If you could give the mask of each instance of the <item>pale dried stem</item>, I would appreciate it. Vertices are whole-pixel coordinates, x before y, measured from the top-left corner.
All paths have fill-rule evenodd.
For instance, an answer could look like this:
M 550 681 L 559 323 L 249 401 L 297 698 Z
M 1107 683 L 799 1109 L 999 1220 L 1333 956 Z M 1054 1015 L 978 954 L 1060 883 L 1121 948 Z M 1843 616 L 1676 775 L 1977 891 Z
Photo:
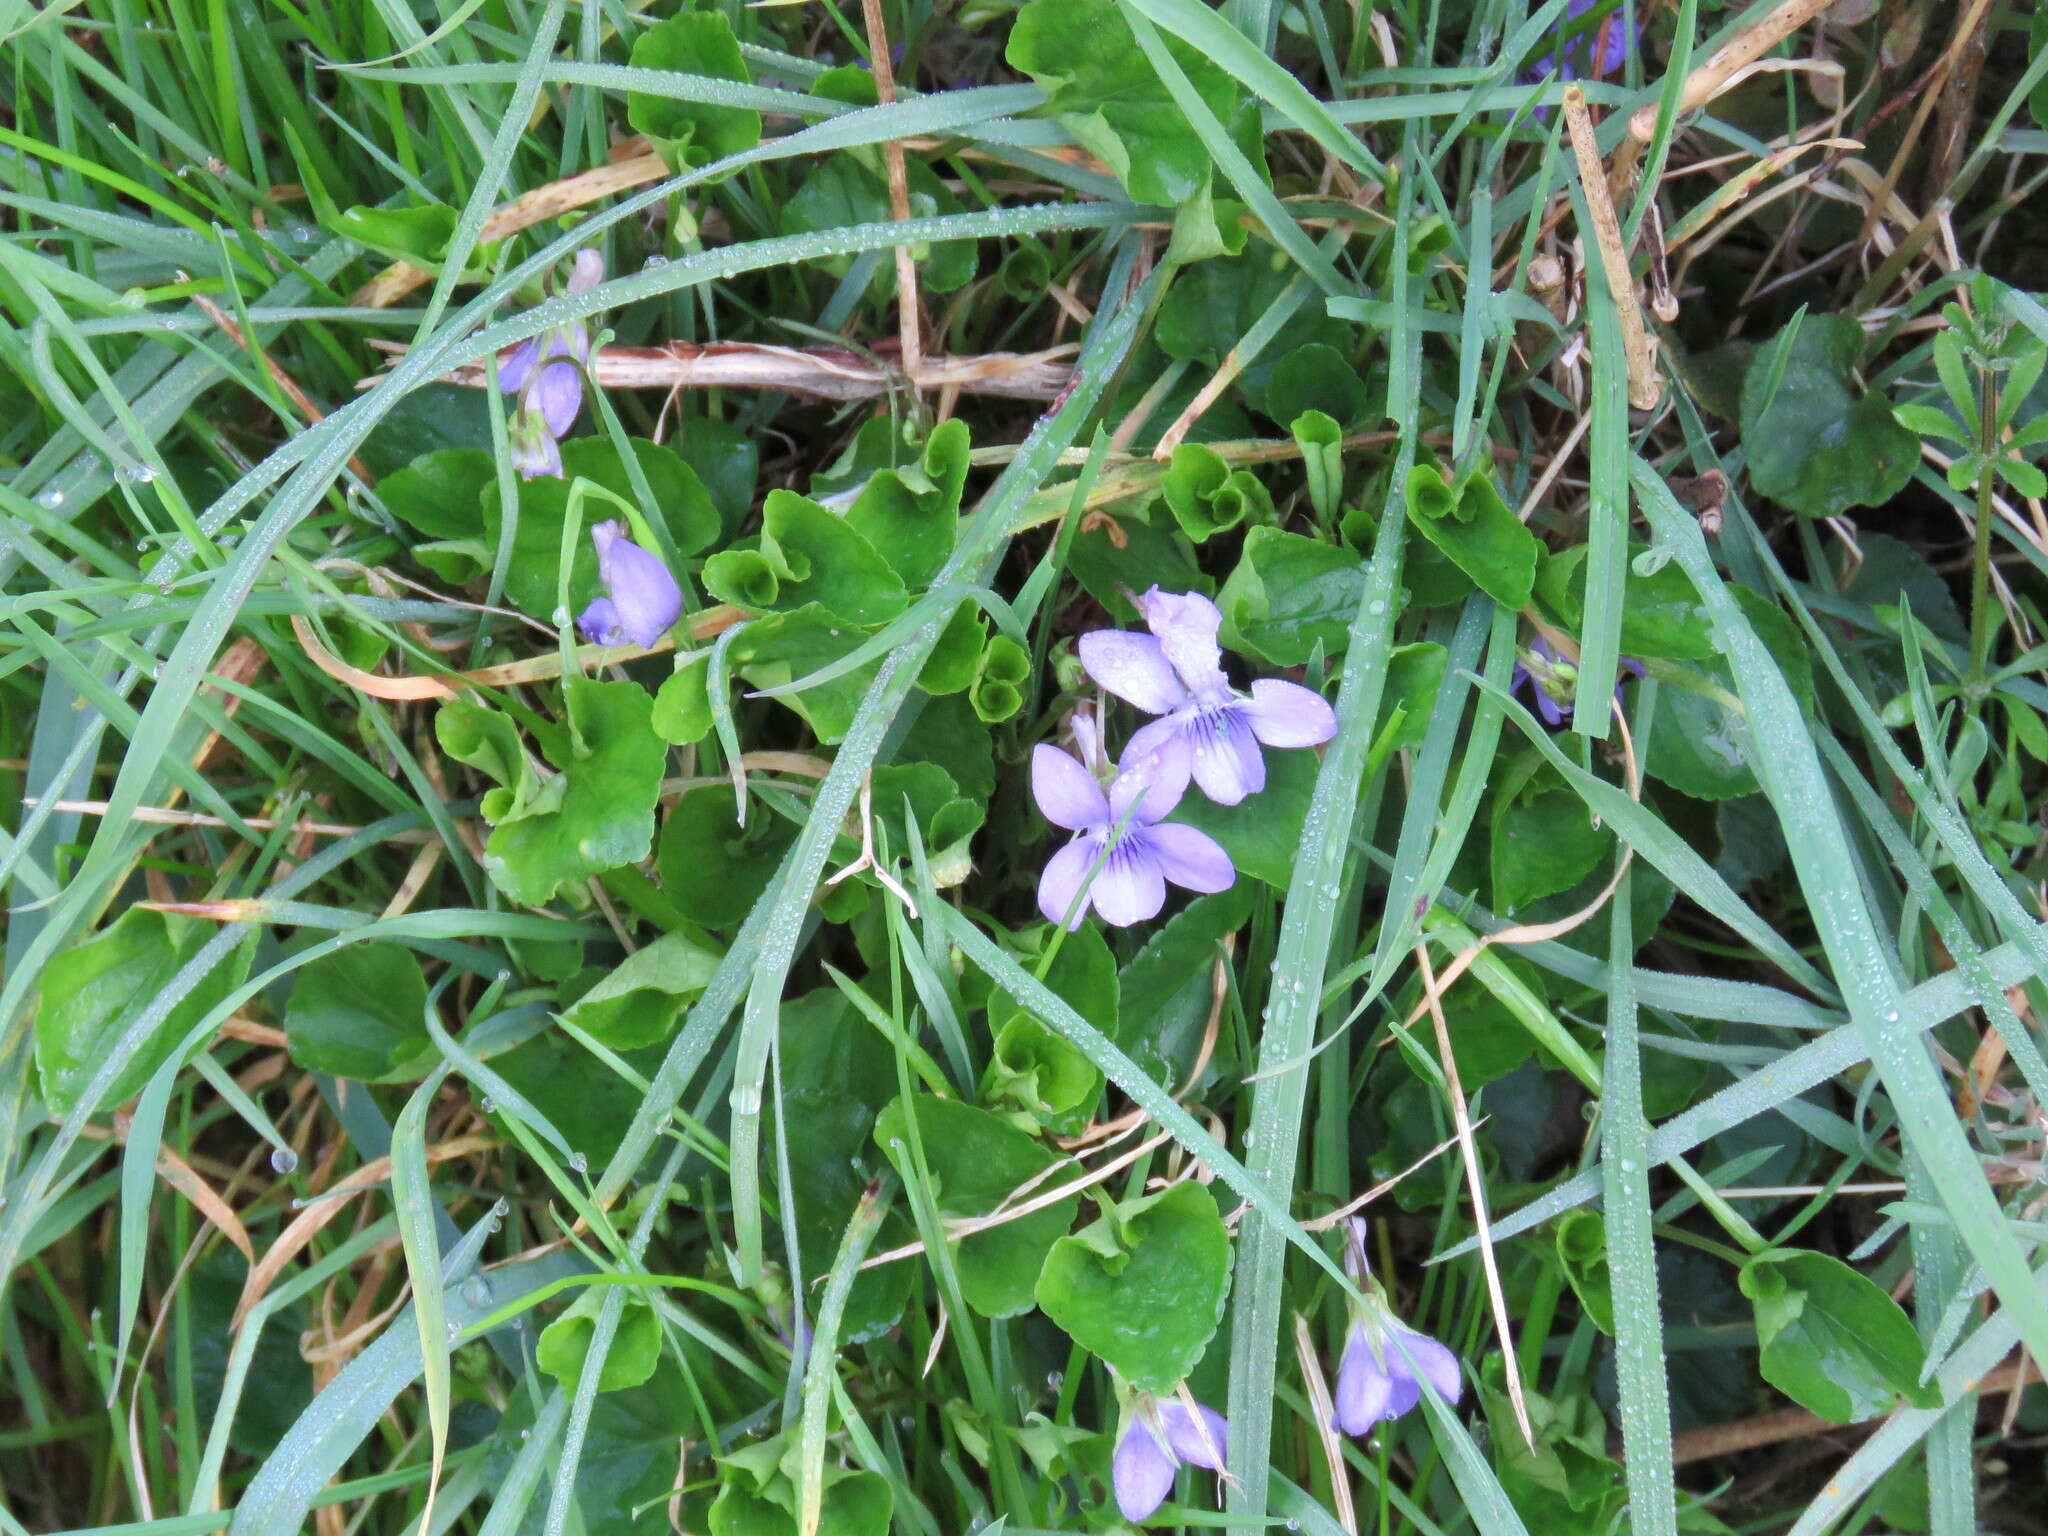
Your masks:
M 1681 117 L 1700 108 L 1733 86 L 1740 74 L 1789 35 L 1828 8 L 1835 0 L 1784 0 L 1775 10 L 1723 46 L 1688 75 L 1679 98 L 1677 116 Z M 1640 144 L 1647 145 L 1654 139 L 1659 110 L 1655 103 L 1638 110 L 1630 119 L 1629 136 Z
M 842 348 L 802 348 L 750 342 L 700 343 L 674 341 L 658 346 L 603 346 L 592 355 L 589 371 L 593 383 L 604 389 L 771 389 L 826 400 L 853 401 L 881 397 L 901 383 L 899 375 L 868 357 Z M 1053 400 L 1073 376 L 1069 360 L 1078 349 L 1071 343 L 1034 352 L 918 357 L 919 387 L 1022 400 Z M 443 376 L 443 381 L 477 389 L 489 386 L 485 366 L 480 362 L 460 366 Z M 394 357 L 404 355 L 404 344 L 379 342 L 372 345 Z M 376 385 L 381 374 L 357 381 L 359 390 Z
M 1494 1249 L 1485 1194 L 1485 1179 L 1479 1163 L 1469 1115 L 1428 950 L 1428 940 L 1417 943 L 1415 953 L 1431 1018 L 1466 1176 L 1478 1246 L 1497 1333 L 1499 1338 L 1508 1393 L 1524 1441 L 1533 1451 L 1534 1435 L 1528 1412 L 1512 1328 Z
M 902 367 L 914 391 L 924 387 L 918 286 L 914 259 L 908 245 L 895 247 L 899 333 Z M 889 40 L 880 0 L 863 0 L 862 10 L 879 105 L 886 107 L 897 99 Z M 903 144 L 900 140 L 887 140 L 882 147 L 893 221 L 901 224 L 909 222 L 910 212 Z
M 1653 348 L 1643 317 L 1630 264 L 1583 91 L 1575 84 L 1565 90 L 1564 113 L 1593 227 L 1592 233 L 1620 323 L 1626 363 L 1630 404 L 1640 411 L 1654 408 L 1663 394 Z
M 1330 1482 L 1336 1520 L 1347 1536 L 1358 1536 L 1358 1523 L 1350 1481 L 1335 1423 L 1335 1408 L 1307 1318 L 1302 1313 L 1294 1314 L 1294 1339 L 1298 1362 L 1310 1402 L 1313 1423 Z

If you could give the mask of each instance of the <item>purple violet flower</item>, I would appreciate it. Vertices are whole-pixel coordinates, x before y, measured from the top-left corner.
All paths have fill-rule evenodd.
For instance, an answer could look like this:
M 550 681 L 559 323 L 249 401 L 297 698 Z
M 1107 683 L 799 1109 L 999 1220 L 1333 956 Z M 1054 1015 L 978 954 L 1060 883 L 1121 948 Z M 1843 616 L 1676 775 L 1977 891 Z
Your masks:
M 1319 745 L 1334 736 L 1337 721 L 1329 704 L 1311 689 L 1280 679 L 1254 681 L 1249 698 L 1235 690 L 1222 668 L 1217 636 L 1222 617 L 1215 603 L 1199 593 L 1171 594 L 1156 587 L 1134 600 L 1151 633 L 1103 629 L 1079 637 L 1078 652 L 1085 669 L 1099 685 L 1147 713 L 1161 716 L 1132 735 L 1124 760 L 1156 753 L 1180 756 L 1207 797 L 1220 805 L 1235 805 L 1263 788 L 1267 778 L 1260 745 L 1294 749 Z
M 1340 1365 L 1334 1397 L 1336 1426 L 1345 1433 L 1362 1437 L 1381 1421 L 1401 1417 L 1420 1401 L 1419 1378 L 1426 1378 L 1435 1393 L 1448 1404 L 1456 1404 L 1463 1392 L 1459 1363 L 1452 1351 L 1437 1340 L 1409 1329 L 1388 1315 L 1360 1314 L 1354 1318 Z
M 1073 719 L 1081 759 L 1049 744 L 1034 747 L 1031 788 L 1040 810 L 1051 823 L 1079 834 L 1047 861 L 1038 889 L 1039 908 L 1048 921 L 1077 928 L 1090 904 L 1112 926 L 1126 926 L 1155 917 L 1164 905 L 1167 882 L 1206 895 L 1232 886 L 1236 873 L 1228 853 L 1209 835 L 1191 826 L 1163 822 L 1184 795 L 1189 773 L 1184 754 L 1127 752 L 1106 793 L 1097 774 L 1107 770 L 1094 720 L 1083 713 Z M 1085 888 L 1085 902 L 1075 907 Z
M 1193 1412 L 1177 1398 L 1138 1394 L 1126 1412 L 1113 1459 L 1112 1480 L 1117 1504 L 1126 1521 L 1142 1523 L 1155 1512 L 1171 1490 L 1179 1466 L 1193 1465 L 1220 1472 L 1227 1466 L 1227 1423 L 1222 1415 L 1199 1403 Z
M 582 407 L 585 370 L 589 362 L 590 340 L 587 327 L 578 320 L 532 337 L 515 348 L 499 369 L 500 390 L 519 397 L 510 433 L 513 464 L 523 478 L 564 476 L 558 443 L 573 427 Z M 604 277 L 604 262 L 596 250 L 579 251 L 564 291 L 573 295 L 593 289 Z
M 578 625 L 592 641 L 608 646 L 629 643 L 642 647 L 653 647 L 675 623 L 682 607 L 679 585 L 661 557 L 635 544 L 618 521 L 606 521 L 591 529 L 605 594 L 593 600 L 578 618 Z
M 1538 714 L 1548 726 L 1557 727 L 1574 712 L 1578 679 L 1577 663 L 1567 659 L 1543 636 L 1537 635 L 1523 651 L 1511 677 L 1510 693 L 1519 691 L 1525 683 L 1530 685 Z M 1640 678 L 1645 675 L 1643 665 L 1633 658 L 1622 657 L 1620 668 Z M 1621 686 L 1617 680 L 1614 697 L 1617 705 L 1622 702 Z
M 1629 0 L 1625 0 L 1593 25 L 1575 32 L 1555 51 L 1533 62 L 1523 78 L 1538 81 L 1556 69 L 1562 82 L 1582 78 L 1600 79 L 1620 70 L 1636 43 L 1636 31 Z M 1601 0 L 1570 0 L 1566 15 L 1553 30 L 1558 37 L 1572 33 L 1581 19 L 1594 9 Z

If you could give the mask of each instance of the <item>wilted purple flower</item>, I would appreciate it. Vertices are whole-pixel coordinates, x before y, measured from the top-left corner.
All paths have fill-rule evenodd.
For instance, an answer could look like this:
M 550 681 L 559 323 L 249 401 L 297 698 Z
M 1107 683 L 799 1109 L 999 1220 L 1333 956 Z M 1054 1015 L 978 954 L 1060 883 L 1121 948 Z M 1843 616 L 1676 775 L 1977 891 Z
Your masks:
M 1180 1399 L 1138 1394 L 1128 1408 L 1113 1459 L 1112 1480 L 1118 1506 L 1125 1519 L 1134 1523 L 1149 1519 L 1170 1492 L 1179 1465 L 1192 1465 L 1221 1472 L 1227 1464 L 1227 1424 L 1222 1415 L 1199 1403 L 1192 1412 Z
M 1446 1403 L 1455 1404 L 1461 1396 L 1462 1384 L 1458 1360 L 1451 1350 L 1435 1339 L 1409 1329 L 1387 1315 L 1360 1314 L 1354 1318 L 1340 1366 L 1335 1392 L 1336 1427 L 1353 1436 L 1367 1434 L 1376 1423 L 1408 1413 L 1420 1400 L 1419 1373 Z
M 1556 70 L 1564 82 L 1581 78 L 1602 78 L 1619 70 L 1636 44 L 1636 32 L 1628 0 L 1622 2 L 1592 26 L 1570 35 L 1559 49 L 1535 61 L 1523 78 L 1537 80 Z M 1566 14 L 1554 30 L 1559 36 L 1572 33 L 1576 24 L 1599 4 L 1602 0 L 1570 0 Z
M 630 644 L 651 647 L 675 624 L 682 608 L 679 585 L 661 557 L 636 545 L 617 520 L 596 524 L 592 532 L 605 594 L 593 600 L 578 618 L 578 624 L 591 640 L 604 645 Z
M 1567 659 L 1543 636 L 1537 635 L 1525 649 L 1511 677 L 1510 692 L 1519 691 L 1525 683 L 1530 685 L 1538 713 L 1547 725 L 1557 727 L 1574 712 L 1578 679 L 1577 663 Z M 1620 661 L 1621 669 L 1642 678 L 1644 669 L 1639 661 L 1624 656 Z M 1621 703 L 1621 689 L 1618 681 L 1615 690 L 1615 703 Z
M 513 465 L 525 479 L 545 475 L 561 478 L 563 469 L 557 444 L 573 427 L 582 406 L 585 367 L 589 360 L 590 342 L 587 327 L 579 320 L 550 330 L 520 343 L 499 369 L 500 389 L 519 398 L 511 429 Z M 604 279 L 604 262 L 596 250 L 579 251 L 564 292 L 574 294 L 588 291 Z
M 1106 794 L 1092 768 L 1103 764 L 1092 718 L 1079 714 L 1074 720 L 1083 760 L 1045 743 L 1034 748 L 1032 771 L 1033 796 L 1048 821 L 1079 834 L 1049 859 L 1039 883 L 1038 903 L 1047 920 L 1077 928 L 1089 904 L 1112 926 L 1126 926 L 1155 917 L 1163 906 L 1167 882 L 1201 893 L 1219 892 L 1233 885 L 1236 871 L 1227 852 L 1209 835 L 1193 827 L 1162 822 L 1184 795 L 1189 772 L 1183 755 L 1152 753 L 1140 757 L 1129 750 Z M 1085 886 L 1087 903 L 1075 908 Z
M 1260 745 L 1288 748 L 1318 746 L 1335 734 L 1336 722 L 1331 706 L 1312 690 L 1284 680 L 1262 679 L 1253 683 L 1249 698 L 1235 691 L 1223 670 L 1216 637 L 1223 617 L 1214 602 L 1199 593 L 1168 594 L 1155 586 L 1135 601 L 1151 633 L 1104 629 L 1080 636 L 1077 653 L 1095 682 L 1147 713 L 1162 716 L 1133 734 L 1125 760 L 1156 753 L 1184 757 L 1195 782 L 1218 805 L 1235 805 L 1263 788 L 1267 779 Z

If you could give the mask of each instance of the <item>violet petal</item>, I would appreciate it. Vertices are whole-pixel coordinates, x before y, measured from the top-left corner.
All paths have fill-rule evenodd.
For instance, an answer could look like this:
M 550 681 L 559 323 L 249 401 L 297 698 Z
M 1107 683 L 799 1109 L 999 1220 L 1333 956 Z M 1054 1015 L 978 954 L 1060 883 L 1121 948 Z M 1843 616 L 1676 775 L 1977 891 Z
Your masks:
M 1108 858 L 1089 890 L 1095 910 L 1109 925 L 1122 927 L 1156 918 L 1165 901 L 1165 879 L 1145 844 L 1146 833 L 1131 834 L 1112 847 Z
M 1127 816 L 1133 825 L 1143 826 L 1159 822 L 1176 808 L 1185 793 L 1192 767 L 1187 751 L 1170 733 L 1156 749 L 1138 750 L 1137 735 L 1127 747 L 1107 797 L 1111 822 L 1123 822 Z
M 559 439 L 572 429 L 581 410 L 583 394 L 583 373 L 573 361 L 557 357 L 544 362 L 529 382 L 521 402 L 538 412 L 551 435 Z
M 1431 1337 L 1403 1329 L 1397 1336 L 1397 1348 L 1405 1349 L 1414 1373 L 1426 1379 L 1437 1395 L 1448 1404 L 1457 1404 L 1462 1393 L 1462 1378 L 1458 1358 L 1448 1347 Z
M 1145 1521 L 1155 1512 L 1171 1490 L 1175 1474 L 1175 1464 L 1146 1427 L 1134 1417 L 1122 1434 L 1113 1457 L 1112 1479 L 1118 1507 L 1125 1519 L 1134 1523 Z
M 1161 1423 L 1173 1454 L 1184 1464 L 1220 1471 L 1227 1465 L 1227 1423 L 1222 1415 L 1209 1407 L 1198 1403 L 1194 1414 L 1178 1399 L 1162 1400 L 1160 1407 Z
M 1066 923 L 1069 929 L 1078 929 L 1087 911 L 1086 903 L 1075 909 L 1075 900 L 1101 853 L 1102 843 L 1098 837 L 1083 836 L 1075 839 L 1052 855 L 1042 871 L 1037 894 L 1039 909 L 1048 922 L 1056 924 Z
M 1187 703 L 1187 695 L 1157 638 L 1121 630 L 1101 630 L 1082 635 L 1075 646 L 1084 668 L 1097 684 L 1149 714 L 1163 714 Z
M 1052 824 L 1075 832 L 1107 824 L 1110 819 L 1109 803 L 1095 779 L 1074 757 L 1054 746 L 1042 743 L 1033 749 L 1031 780 L 1034 799 L 1041 813 Z
M 593 529 L 593 540 L 597 548 L 601 577 L 615 606 L 620 629 L 632 643 L 645 647 L 655 645 L 677 621 L 681 610 L 681 594 L 677 582 L 662 559 L 626 537 L 617 522 L 605 522 Z
M 1192 775 L 1207 797 L 1219 805 L 1233 806 L 1264 789 L 1267 775 L 1257 737 L 1235 706 L 1208 710 L 1188 723 L 1188 738 L 1192 753 Z
M 1181 823 L 1166 823 L 1144 830 L 1145 846 L 1165 879 L 1175 885 L 1202 894 L 1215 893 L 1229 888 L 1234 883 L 1236 872 L 1229 853 L 1207 833 Z
M 522 387 L 540 357 L 541 337 L 532 337 L 517 345 L 507 358 L 501 360 L 499 368 L 499 384 L 502 391 L 508 394 L 516 394 Z
M 1250 701 L 1240 707 L 1239 715 L 1248 721 L 1259 742 L 1278 748 L 1302 748 L 1320 745 L 1334 737 L 1337 724 L 1334 711 L 1326 700 L 1309 688 L 1280 679 L 1260 679 L 1252 683 Z
M 578 626 L 591 642 L 609 646 L 621 644 L 624 638 L 620 629 L 615 606 L 610 598 L 600 596 L 592 601 L 578 618 Z
M 1137 605 L 1187 692 L 1198 695 L 1219 688 L 1228 690 L 1216 637 L 1223 617 L 1214 602 L 1200 593 L 1169 594 L 1155 586 L 1140 598 Z
M 1392 1383 L 1381 1361 L 1375 1357 L 1371 1342 L 1364 1327 L 1355 1325 L 1351 1330 L 1340 1365 L 1334 1396 L 1336 1422 L 1339 1429 L 1354 1436 L 1364 1435 L 1387 1416 Z

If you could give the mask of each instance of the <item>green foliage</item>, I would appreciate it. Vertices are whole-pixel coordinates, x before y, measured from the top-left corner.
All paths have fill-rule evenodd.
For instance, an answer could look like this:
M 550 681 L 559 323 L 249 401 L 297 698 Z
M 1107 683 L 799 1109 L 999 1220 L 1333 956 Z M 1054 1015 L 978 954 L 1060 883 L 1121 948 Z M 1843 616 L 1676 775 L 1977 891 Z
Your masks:
M 1228 1290 L 1230 1246 L 1212 1192 L 1204 1185 L 1184 1181 L 1156 1194 L 1108 1204 L 1096 1222 L 1053 1245 L 1037 1283 L 1038 1306 L 1077 1342 L 1139 1388 L 1167 1392 L 1194 1370 L 1219 1324 Z
M 203 937 L 193 926 L 144 909 L 130 909 L 92 939 L 53 959 L 44 972 L 33 1044 L 41 1095 L 52 1113 L 67 1114 L 145 1007 L 163 992 L 185 961 L 196 953 Z M 128 1059 L 101 1100 L 102 1107 L 121 1103 L 139 1090 L 186 1034 L 236 983 L 236 967 L 221 967 L 168 1013 Z
M 1920 1381 L 1925 1352 L 1910 1319 L 1883 1289 L 1836 1258 L 1808 1251 L 1772 1250 L 1752 1257 L 1739 1274 L 1741 1289 L 1754 1303 L 1763 1375 L 1802 1407 L 1837 1423 L 1852 1423 L 1890 1411 L 1902 1399 L 1918 1407 L 1932 1406 L 1939 1399 Z
M 366 1082 L 416 1080 L 436 1055 L 425 1024 L 427 987 L 417 958 L 405 947 L 387 942 L 346 945 L 299 968 L 283 1020 L 292 1058 L 302 1068 Z
M 1171 207 L 1208 190 L 1210 158 L 1161 80 L 1140 51 L 1128 23 L 1111 0 L 1031 0 L 1018 13 L 1005 53 L 1010 66 L 1031 77 L 1047 94 L 1046 108 L 1079 142 L 1108 164 L 1135 199 Z M 1166 46 L 1211 112 L 1228 119 L 1236 99 L 1228 75 L 1193 48 L 1171 37 Z
M 1751 479 L 1758 491 L 1809 517 L 1825 517 L 1890 500 L 1907 483 L 1918 451 L 1911 432 L 1894 421 L 1883 400 L 1860 389 L 1853 374 L 1863 358 L 1863 335 L 1854 318 L 1844 315 L 1803 315 L 1758 353 L 1743 382 L 1741 417 Z
M 627 117 L 633 129 L 655 142 L 671 165 L 682 167 L 702 166 L 754 147 L 763 135 L 760 113 L 750 110 L 635 92 L 628 95 Z M 730 21 L 717 10 L 683 10 L 643 31 L 632 44 L 631 63 L 636 67 L 695 75 L 745 84 L 752 80 Z
M 1665 398 L 1631 411 L 1620 327 L 1568 254 L 1593 248 L 1556 110 L 1521 85 L 1620 18 L 1491 4 L 1295 7 L 1061 0 L 857 13 L 784 6 L 267 8 L 262 17 L 86 0 L 8 24 L 0 337 L 0 862 L 11 889 L 0 989 L 0 1331 L 12 1404 L 0 1449 L 10 1528 L 287 1536 L 345 1508 L 348 1531 L 822 1536 L 1122 1529 L 1115 1444 L 1128 1391 L 1187 1391 L 1230 1417 L 1228 1477 L 1190 1470 L 1156 1521 L 1437 1536 L 2020 1529 L 2040 1503 L 2031 1394 L 2012 1420 L 1976 1412 L 2001 1360 L 2048 1354 L 2037 1276 L 2047 746 L 2034 500 L 2048 490 L 2048 318 L 2031 278 L 2041 30 L 1993 6 L 1978 89 L 1947 93 L 1900 165 L 1900 93 L 1951 41 L 1927 6 L 1835 7 L 1826 93 L 1744 87 L 1653 135 L 1622 205 Z M 1328 740 L 1262 747 L 1266 789 L 1222 808 L 1192 784 L 1149 856 L 1199 826 L 1234 859 L 1226 890 L 1171 889 L 1156 920 L 1052 931 L 1036 887 L 1060 847 L 1032 749 L 1103 733 L 1109 776 L 1147 719 L 1223 699 L 1273 736 L 1319 735 L 1281 677 L 1338 709 Z M 1331 1217 L 1377 1186 L 1363 1238 L 1393 1312 L 1455 1353 L 1469 1393 L 1395 1417 L 1332 1463 L 1312 1377 L 1334 1381 L 1353 1300 Z M 603 589 L 590 529 L 620 517 L 677 580 L 683 612 L 651 655 L 619 662 L 571 627 Z M 1139 709 L 1086 673 L 1091 630 L 1143 631 L 1136 594 L 1213 594 L 1224 677 L 1185 628 Z M 556 476 L 536 474 L 534 399 L 491 389 L 489 362 L 577 320 L 598 346 Z M 1623 67 L 1575 72 L 1613 134 L 1633 92 L 1719 46 L 1737 7 L 1631 6 Z M 1881 1428 L 1808 1478 L 1784 1445 L 1692 1461 L 1675 1438 L 1792 1407 Z M 1756 144 L 1868 143 L 1891 204 L 1948 218 L 1873 230 Z M 1549 727 L 1510 683 L 1535 634 L 1629 662 L 1620 691 Z M 576 252 L 603 257 L 599 291 L 563 293 Z

